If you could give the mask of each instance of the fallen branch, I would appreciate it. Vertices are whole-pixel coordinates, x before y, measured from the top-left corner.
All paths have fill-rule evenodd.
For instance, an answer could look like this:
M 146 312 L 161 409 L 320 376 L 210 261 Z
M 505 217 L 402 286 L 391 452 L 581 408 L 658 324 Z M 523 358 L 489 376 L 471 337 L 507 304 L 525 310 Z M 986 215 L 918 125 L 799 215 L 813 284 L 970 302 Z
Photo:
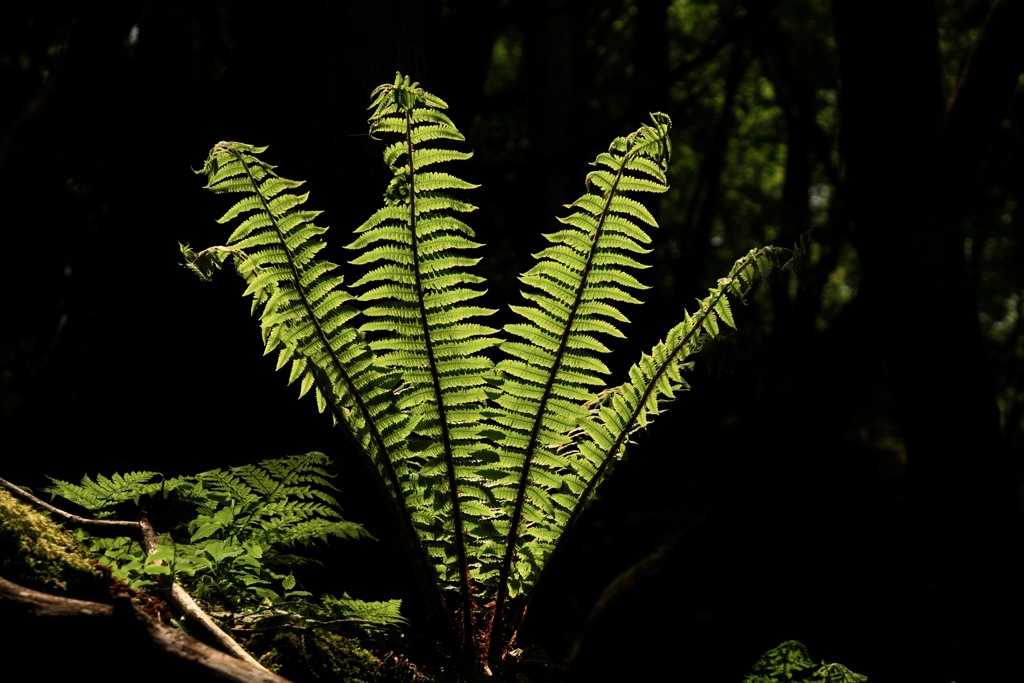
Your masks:
M 4 640 L 5 657 L 0 673 L 36 668 L 52 679 L 77 679 L 92 666 L 105 666 L 100 676 L 106 681 L 169 680 L 187 680 L 191 683 L 203 683 L 210 681 L 240 683 L 288 683 L 285 679 L 259 666 L 219 651 L 137 610 L 129 598 L 115 598 L 114 604 L 104 604 L 52 595 L 20 586 L 0 577 L 0 622 L 18 627 L 5 629 Z M 51 651 L 40 653 L 39 643 L 50 643 Z

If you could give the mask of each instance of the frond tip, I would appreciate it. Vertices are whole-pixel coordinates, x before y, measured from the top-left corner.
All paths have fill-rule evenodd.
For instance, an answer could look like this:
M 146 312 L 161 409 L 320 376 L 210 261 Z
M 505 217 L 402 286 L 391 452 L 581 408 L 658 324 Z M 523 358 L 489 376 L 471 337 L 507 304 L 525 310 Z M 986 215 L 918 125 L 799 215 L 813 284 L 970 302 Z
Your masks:
M 101 474 L 94 480 L 87 475 L 82 477 L 81 483 L 77 485 L 51 478 L 51 485 L 45 490 L 52 496 L 60 496 L 91 511 L 104 513 L 99 516 L 106 516 L 110 514 L 110 509 L 129 501 L 139 504 L 140 497 L 154 495 L 164 487 L 163 477 L 157 472 L 141 471 L 121 474 L 115 474 L 109 478 Z

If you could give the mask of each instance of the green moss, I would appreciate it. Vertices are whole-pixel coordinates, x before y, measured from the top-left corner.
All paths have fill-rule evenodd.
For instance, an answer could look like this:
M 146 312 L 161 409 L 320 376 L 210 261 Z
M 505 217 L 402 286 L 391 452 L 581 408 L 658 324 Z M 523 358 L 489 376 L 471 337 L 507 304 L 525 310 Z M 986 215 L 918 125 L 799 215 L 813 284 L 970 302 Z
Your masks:
M 74 537 L 43 514 L 20 502 L 5 490 L 0 489 L 0 576 L 24 586 L 47 592 L 85 597 L 103 589 L 105 579 L 98 569 L 87 558 Z
M 261 664 L 298 683 L 309 681 L 336 681 L 348 683 L 369 683 L 375 680 L 375 675 L 382 663 L 373 654 L 362 648 L 356 640 L 332 633 L 320 631 L 291 632 L 287 631 L 275 634 L 271 642 L 269 652 L 260 658 Z

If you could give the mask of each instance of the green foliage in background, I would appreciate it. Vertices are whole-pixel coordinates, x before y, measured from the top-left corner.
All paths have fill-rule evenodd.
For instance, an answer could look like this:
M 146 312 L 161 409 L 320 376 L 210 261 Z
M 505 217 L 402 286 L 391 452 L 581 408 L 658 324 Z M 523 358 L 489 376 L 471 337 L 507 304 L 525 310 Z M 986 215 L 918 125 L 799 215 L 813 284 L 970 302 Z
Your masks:
M 752 668 L 750 673 L 742 683 L 784 683 L 790 681 L 830 683 L 861 683 L 869 679 L 865 676 L 851 671 L 846 667 L 837 663 L 814 662 L 810 658 L 805 646 L 797 641 L 786 641 L 765 653 Z
M 398 601 L 366 602 L 348 596 L 312 595 L 298 586 L 293 570 L 310 561 L 295 550 L 329 538 L 354 539 L 370 537 L 360 525 L 343 519 L 338 511 L 326 455 L 316 452 L 167 479 L 154 472 L 137 472 L 111 476 L 84 477 L 79 485 L 55 480 L 48 492 L 92 511 L 98 517 L 109 517 L 128 504 L 136 508 L 142 505 L 169 509 L 174 521 L 160 539 L 159 550 L 149 555 L 128 537 L 102 538 L 79 532 L 92 551 L 121 579 L 142 590 L 155 589 L 157 576 L 170 575 L 216 617 L 237 627 L 273 629 L 348 624 L 379 628 L 403 623 Z

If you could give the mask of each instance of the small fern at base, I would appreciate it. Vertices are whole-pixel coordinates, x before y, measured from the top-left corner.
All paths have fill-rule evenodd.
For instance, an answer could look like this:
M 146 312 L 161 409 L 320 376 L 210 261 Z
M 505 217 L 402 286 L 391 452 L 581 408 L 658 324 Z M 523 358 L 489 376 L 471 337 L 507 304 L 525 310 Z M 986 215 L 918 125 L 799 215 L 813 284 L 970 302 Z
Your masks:
M 154 495 L 160 491 L 163 486 L 159 473 L 147 471 L 113 474 L 110 478 L 98 474 L 94 480 L 85 474 L 78 485 L 51 479 L 52 485 L 45 490 L 52 495 L 60 497 L 95 513 L 97 518 L 109 517 L 117 506 L 130 501 L 137 506 L 141 497 Z
M 328 458 L 322 452 L 311 453 L 166 479 L 151 471 L 84 479 L 78 484 L 55 480 L 47 492 L 87 508 L 98 517 L 109 516 L 128 501 L 147 506 L 158 514 L 167 509 L 180 520 L 160 537 L 160 548 L 149 556 L 133 540 L 125 537 L 105 538 L 81 536 L 118 577 L 141 589 L 154 589 L 157 575 L 169 574 L 219 617 L 252 627 L 272 617 L 268 626 L 313 628 L 344 624 L 381 628 L 403 623 L 398 601 L 366 602 L 348 597 L 318 596 L 316 601 L 299 586 L 293 572 L 309 561 L 294 548 L 333 538 L 346 539 L 371 538 L 361 525 L 341 518 L 335 498 Z
M 814 662 L 810 657 L 805 646 L 797 641 L 786 641 L 764 653 L 752 668 L 751 672 L 743 679 L 743 683 L 784 683 L 792 681 L 801 681 L 809 683 L 862 683 L 868 680 L 866 676 L 856 673 L 839 663 Z

